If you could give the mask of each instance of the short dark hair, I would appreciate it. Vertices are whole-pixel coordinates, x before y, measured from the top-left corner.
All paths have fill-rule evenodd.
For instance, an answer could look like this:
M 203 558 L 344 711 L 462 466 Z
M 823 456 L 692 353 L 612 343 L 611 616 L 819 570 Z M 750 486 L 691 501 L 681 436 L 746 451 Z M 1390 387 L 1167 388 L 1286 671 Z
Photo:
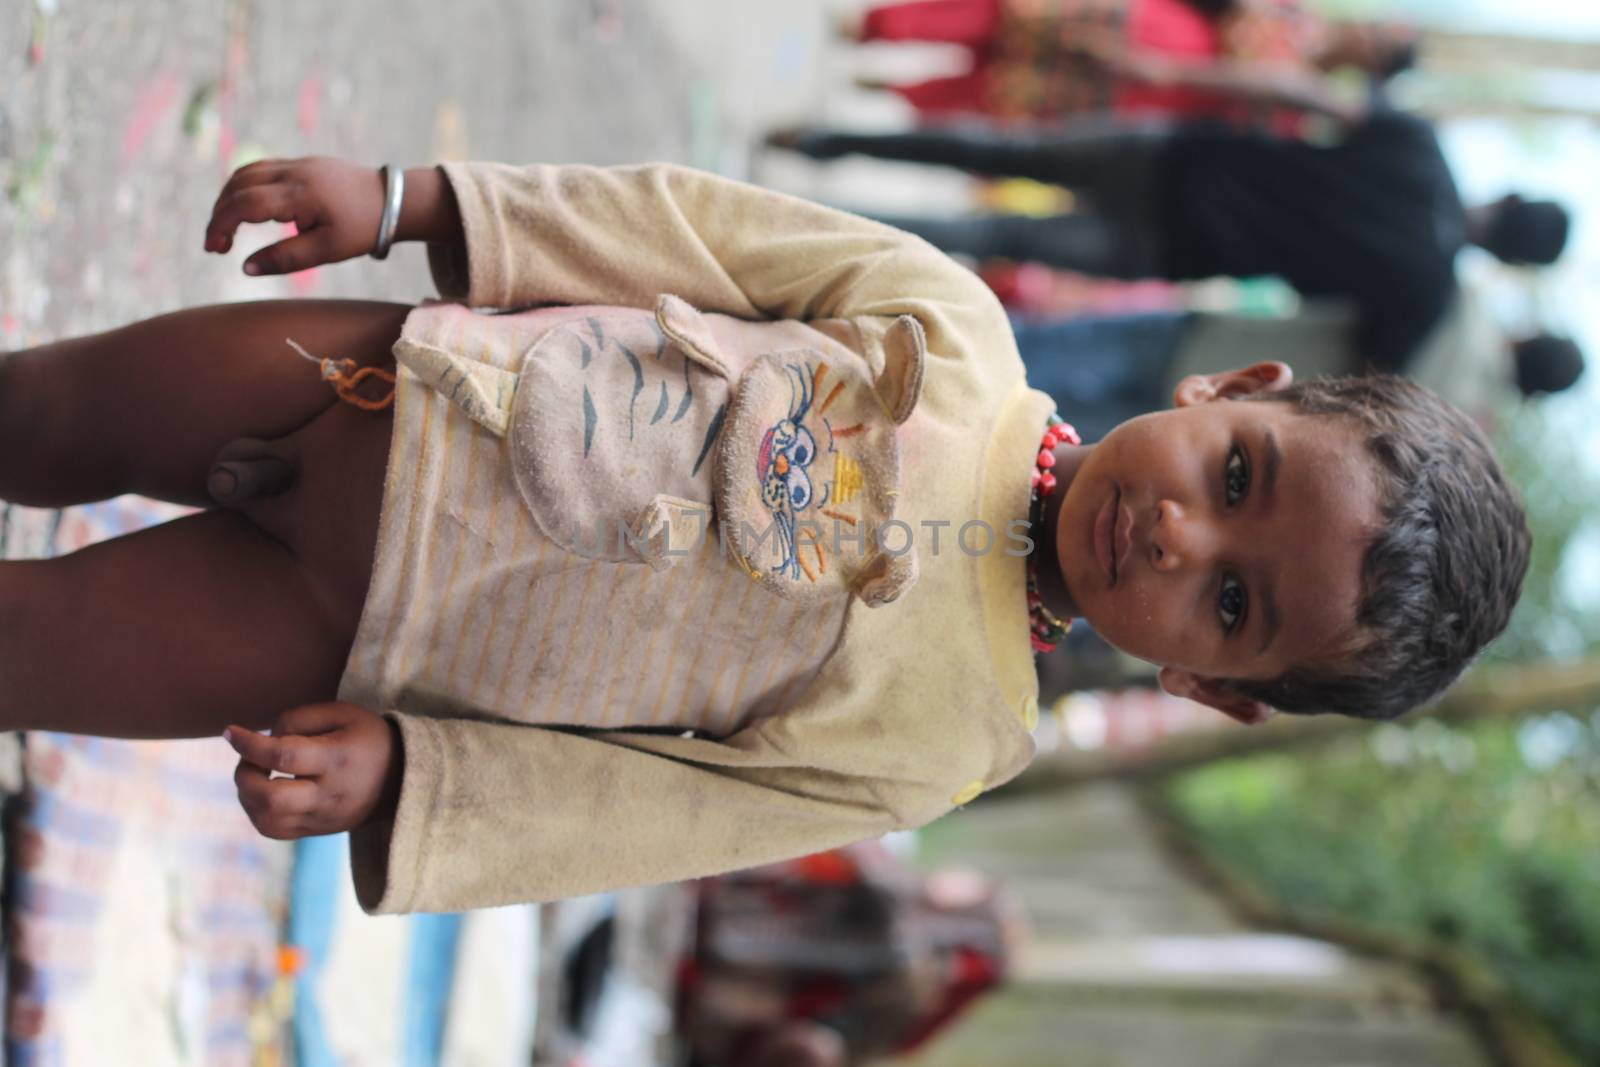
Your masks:
M 1540 334 L 1515 342 L 1512 347 L 1517 386 L 1525 397 L 1560 392 L 1572 386 L 1583 375 L 1585 364 L 1582 352 L 1572 340 L 1547 334 Z
M 1270 681 L 1226 681 L 1230 690 L 1290 713 L 1336 712 L 1362 718 L 1391 719 L 1438 696 L 1460 675 L 1481 649 L 1504 629 L 1521 592 L 1532 540 L 1520 499 L 1508 483 L 1482 431 L 1461 412 L 1411 381 L 1390 374 L 1313 380 L 1250 399 L 1293 403 L 1304 415 L 1346 418 L 1360 428 L 1381 484 L 1381 527 L 1365 551 L 1355 633 L 1348 635 L 1338 662 L 1301 665 Z
M 1493 205 L 1480 245 L 1504 262 L 1514 265 L 1549 265 L 1559 259 L 1565 248 L 1570 229 L 1570 216 L 1566 209 L 1553 201 L 1527 200 L 1511 193 Z

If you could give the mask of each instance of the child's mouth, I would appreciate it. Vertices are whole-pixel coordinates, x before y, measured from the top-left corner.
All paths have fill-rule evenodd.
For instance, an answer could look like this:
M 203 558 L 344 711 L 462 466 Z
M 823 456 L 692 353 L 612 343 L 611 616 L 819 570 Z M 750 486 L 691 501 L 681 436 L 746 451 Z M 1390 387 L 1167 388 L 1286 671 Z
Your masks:
M 1122 506 L 1120 490 L 1118 491 L 1115 510 L 1116 518 L 1113 530 L 1112 557 L 1114 574 L 1120 573 L 1120 564 L 1127 559 L 1131 546 L 1131 538 L 1133 523 L 1133 511 L 1129 508 Z
M 1115 488 L 1113 494 L 1102 507 L 1094 523 L 1093 535 L 1095 555 L 1111 584 L 1115 585 L 1117 577 L 1116 538 L 1117 520 L 1120 514 L 1121 493 L 1119 488 Z

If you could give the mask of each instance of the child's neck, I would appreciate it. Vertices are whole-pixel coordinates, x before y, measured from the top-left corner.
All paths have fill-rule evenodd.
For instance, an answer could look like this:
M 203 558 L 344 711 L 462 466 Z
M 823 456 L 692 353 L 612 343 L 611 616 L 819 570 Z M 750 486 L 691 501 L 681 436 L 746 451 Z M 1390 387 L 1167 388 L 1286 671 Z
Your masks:
M 1075 617 L 1080 613 L 1065 582 L 1058 552 L 1059 538 L 1059 521 L 1063 504 L 1073 480 L 1092 450 L 1092 445 L 1075 446 L 1063 442 L 1053 451 L 1057 462 L 1052 469 L 1056 476 L 1056 490 L 1044 498 L 1041 530 L 1035 532 L 1036 570 L 1040 594 L 1047 608 L 1063 620 Z

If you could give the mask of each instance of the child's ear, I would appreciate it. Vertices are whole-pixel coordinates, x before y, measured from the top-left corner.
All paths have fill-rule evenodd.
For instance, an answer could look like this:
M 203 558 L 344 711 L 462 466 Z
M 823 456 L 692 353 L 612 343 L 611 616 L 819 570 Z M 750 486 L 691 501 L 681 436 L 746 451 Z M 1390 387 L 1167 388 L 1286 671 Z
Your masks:
M 1260 701 L 1236 693 L 1224 687 L 1219 680 L 1164 666 L 1158 673 L 1158 680 L 1162 689 L 1170 695 L 1190 700 L 1215 709 L 1246 725 L 1257 725 L 1268 721 L 1273 715 L 1272 709 Z
M 1282 391 L 1292 385 L 1293 373 L 1288 364 L 1277 361 L 1265 361 L 1242 368 L 1205 375 L 1191 375 L 1181 380 L 1174 393 L 1174 406 L 1181 408 L 1220 399 L 1233 399 L 1256 394 Z

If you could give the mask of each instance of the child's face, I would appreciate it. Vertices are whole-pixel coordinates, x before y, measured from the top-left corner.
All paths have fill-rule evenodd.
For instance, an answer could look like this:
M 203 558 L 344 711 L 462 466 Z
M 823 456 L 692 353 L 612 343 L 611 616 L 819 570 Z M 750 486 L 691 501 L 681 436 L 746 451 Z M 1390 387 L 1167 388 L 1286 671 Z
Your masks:
M 1072 476 L 1057 522 L 1057 553 L 1075 610 L 1115 647 L 1158 664 L 1163 688 L 1252 722 L 1267 717 L 1267 708 L 1221 689 L 1219 679 L 1265 679 L 1339 654 L 1354 633 L 1364 552 L 1380 521 L 1376 475 L 1353 426 L 1343 419 L 1301 415 L 1291 404 L 1229 402 L 1231 397 L 1282 389 L 1290 379 L 1284 364 L 1260 364 L 1245 370 L 1184 380 L 1174 409 L 1126 422 L 1089 450 Z

